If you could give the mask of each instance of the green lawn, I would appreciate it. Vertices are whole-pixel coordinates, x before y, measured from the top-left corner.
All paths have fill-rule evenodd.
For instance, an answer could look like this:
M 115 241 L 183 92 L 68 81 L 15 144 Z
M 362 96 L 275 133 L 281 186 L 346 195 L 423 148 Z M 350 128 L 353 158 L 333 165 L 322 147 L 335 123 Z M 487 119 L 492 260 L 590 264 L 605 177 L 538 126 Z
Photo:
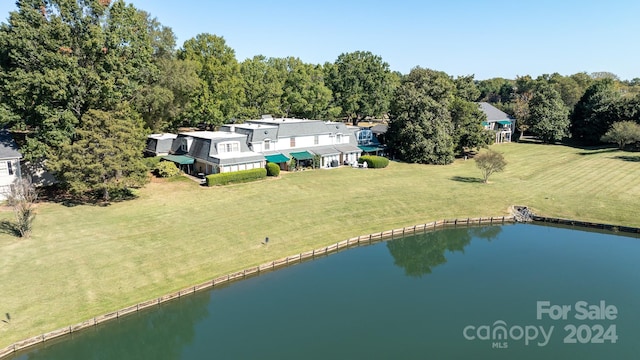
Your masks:
M 537 214 L 640 227 L 640 154 L 607 149 L 589 150 L 560 146 L 529 144 L 505 144 L 493 147 L 504 153 L 508 163 L 506 171 L 492 176 L 488 185 L 480 183 L 480 174 L 472 160 L 460 160 L 449 166 L 425 166 L 392 162 L 388 168 L 379 170 L 343 168 L 282 174 L 280 178 L 224 187 L 204 188 L 191 181 L 152 183 L 139 192 L 139 199 L 105 206 L 83 206 L 67 207 L 60 204 L 40 204 L 32 238 L 24 240 L 0 233 L 0 281 L 2 293 L 0 300 L 0 319 L 8 312 L 12 318 L 8 323 L 0 322 L 0 348 L 19 340 L 68 325 L 237 270 L 340 241 L 352 237 L 447 218 L 504 215 L 512 204 L 529 205 Z M 4 211 L 0 218 L 10 219 L 13 213 Z M 270 239 L 267 246 L 260 244 L 267 235 Z

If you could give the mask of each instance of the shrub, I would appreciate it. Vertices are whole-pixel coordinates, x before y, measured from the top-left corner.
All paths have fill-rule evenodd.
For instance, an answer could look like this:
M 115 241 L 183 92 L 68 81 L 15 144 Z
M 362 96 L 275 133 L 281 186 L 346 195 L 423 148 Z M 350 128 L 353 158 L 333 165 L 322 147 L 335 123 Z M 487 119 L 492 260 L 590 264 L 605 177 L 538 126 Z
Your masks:
M 222 185 L 233 183 L 237 183 L 248 182 L 257 180 L 265 178 L 267 175 L 267 170 L 264 168 L 259 168 L 257 169 L 245 170 L 234 172 L 225 173 L 213 174 L 206 176 L 206 180 L 207 186 Z
M 155 156 L 157 157 L 147 157 L 143 158 L 143 162 L 149 171 L 153 171 L 157 168 L 156 167 L 162 158 L 159 156 Z
M 502 153 L 489 149 L 490 150 L 481 153 L 475 156 L 474 159 L 477 167 L 481 170 L 483 178 L 483 183 L 488 183 L 488 178 L 494 173 L 503 171 L 507 163 Z
M 271 176 L 275 177 L 279 176 L 280 170 L 280 168 L 278 164 L 269 162 L 269 163 L 266 164 L 267 176 Z
M 173 162 L 169 161 L 161 161 L 155 166 L 154 173 L 159 177 L 165 178 L 169 177 L 173 177 L 179 175 L 181 172 Z
M 390 161 L 386 158 L 381 156 L 369 155 L 362 155 L 358 160 L 359 164 L 360 163 L 366 162 L 368 168 L 384 168 L 388 166 L 389 162 Z

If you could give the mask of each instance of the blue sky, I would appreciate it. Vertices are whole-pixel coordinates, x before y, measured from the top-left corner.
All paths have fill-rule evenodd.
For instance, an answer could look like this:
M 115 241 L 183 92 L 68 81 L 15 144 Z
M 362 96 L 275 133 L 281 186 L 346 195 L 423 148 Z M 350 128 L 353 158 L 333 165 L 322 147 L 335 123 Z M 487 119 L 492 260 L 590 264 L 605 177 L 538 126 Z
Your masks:
M 362 50 L 379 55 L 395 70 L 405 73 L 418 66 L 444 71 L 453 76 L 474 74 L 477 80 L 497 77 L 514 78 L 519 75 L 537 75 L 556 72 L 565 75 L 581 72 L 610 71 L 625 79 L 640 77 L 640 48 L 636 42 L 640 32 L 640 0 L 591 1 L 555 0 L 518 1 L 514 0 L 415 0 L 378 1 L 334 0 L 313 1 L 267 0 L 184 0 L 180 1 L 158 0 L 127 0 L 136 7 L 152 14 L 164 25 L 172 28 L 178 39 L 178 46 L 188 39 L 204 32 L 223 36 L 229 46 L 233 48 L 239 61 L 260 54 L 270 57 L 296 56 L 309 63 L 333 62 L 341 53 Z M 12 0 L 0 0 L 0 18 L 3 22 L 15 7 Z

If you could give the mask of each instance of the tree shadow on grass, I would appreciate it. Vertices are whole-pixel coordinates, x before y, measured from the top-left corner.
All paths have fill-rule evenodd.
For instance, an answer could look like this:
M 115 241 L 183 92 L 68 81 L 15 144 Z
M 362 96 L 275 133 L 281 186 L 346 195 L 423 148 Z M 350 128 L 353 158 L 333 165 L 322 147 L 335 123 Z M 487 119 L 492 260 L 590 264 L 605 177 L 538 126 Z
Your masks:
M 622 155 L 618 156 L 615 156 L 610 158 L 631 162 L 640 162 L 640 155 L 638 156 L 627 156 Z
M 18 237 L 21 237 L 21 234 L 15 223 L 7 220 L 2 220 L 4 221 L 0 221 L 0 233 L 2 233 Z
M 609 148 L 599 148 L 595 149 L 595 148 L 591 151 L 579 152 L 576 154 L 584 156 L 587 155 L 595 155 L 604 153 L 615 152 L 619 150 L 616 146 L 616 148 L 612 148 L 608 147 Z
M 469 183 L 482 183 L 483 181 L 482 179 L 473 177 L 454 176 L 450 178 L 450 179 L 454 181 Z

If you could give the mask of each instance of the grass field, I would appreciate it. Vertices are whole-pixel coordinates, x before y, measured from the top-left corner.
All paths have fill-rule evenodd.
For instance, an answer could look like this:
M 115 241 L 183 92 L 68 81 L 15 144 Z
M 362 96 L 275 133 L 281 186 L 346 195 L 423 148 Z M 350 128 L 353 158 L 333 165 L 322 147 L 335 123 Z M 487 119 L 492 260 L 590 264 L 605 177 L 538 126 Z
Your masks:
M 0 233 L 0 318 L 9 313 L 12 320 L 0 323 L 0 349 L 18 340 L 43 333 L 210 279 L 223 274 L 356 236 L 447 218 L 504 215 L 512 204 L 529 205 L 537 214 L 640 227 L 640 154 L 607 149 L 587 150 L 573 147 L 516 143 L 494 146 L 509 162 L 505 172 L 492 175 L 489 184 L 483 184 L 473 161 L 459 160 L 448 166 L 427 166 L 392 162 L 388 168 L 379 170 L 342 168 L 282 174 L 280 178 L 224 187 L 204 188 L 191 181 L 153 182 L 139 192 L 139 199 L 105 206 L 67 206 L 51 203 L 40 204 L 32 238 L 24 240 Z M 0 212 L 0 219 L 11 219 L 12 212 Z M 270 239 L 268 245 L 260 244 L 267 235 Z

